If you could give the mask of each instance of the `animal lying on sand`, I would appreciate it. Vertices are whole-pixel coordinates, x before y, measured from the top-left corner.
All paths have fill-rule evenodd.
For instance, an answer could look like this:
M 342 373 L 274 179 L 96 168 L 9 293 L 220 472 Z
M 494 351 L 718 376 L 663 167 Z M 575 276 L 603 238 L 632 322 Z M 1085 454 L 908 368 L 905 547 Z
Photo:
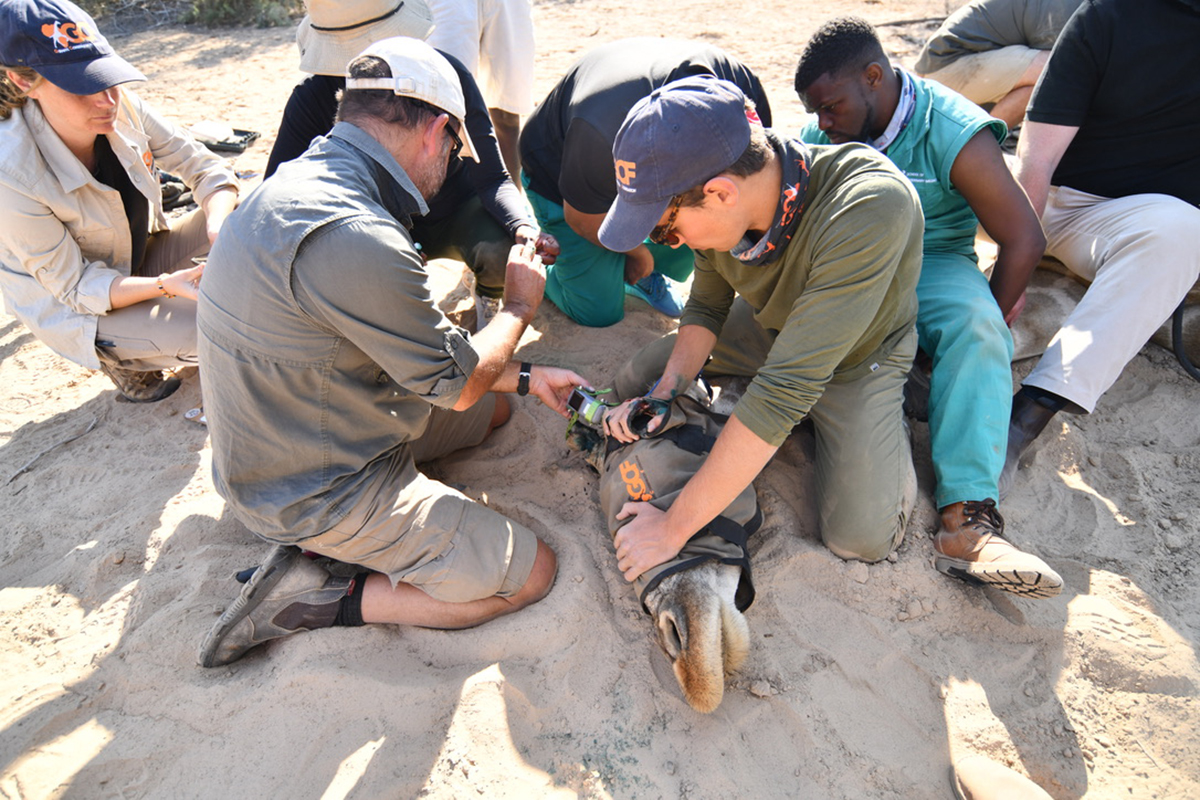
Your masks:
M 754 599 L 746 539 L 761 525 L 762 515 L 751 484 L 716 519 L 692 537 L 676 557 L 642 574 L 633 582 L 640 601 L 654 621 L 658 642 L 669 658 L 686 701 L 697 711 L 708 713 L 717 708 L 723 697 L 726 676 L 739 668 L 749 652 L 749 626 L 743 613 Z M 712 411 L 708 387 L 698 382 L 668 403 L 650 401 L 635 403 L 630 411 L 632 428 L 643 438 L 625 445 L 588 424 L 588 415 L 582 415 L 567 432 L 569 445 L 584 452 L 601 477 L 600 498 L 612 536 L 626 522 L 616 517 L 628 501 L 644 501 L 664 510 L 670 507 L 690 477 L 700 468 L 727 418 Z M 638 387 L 613 387 L 616 399 L 637 395 Z M 649 434 L 645 428 L 658 413 L 666 413 L 665 421 Z

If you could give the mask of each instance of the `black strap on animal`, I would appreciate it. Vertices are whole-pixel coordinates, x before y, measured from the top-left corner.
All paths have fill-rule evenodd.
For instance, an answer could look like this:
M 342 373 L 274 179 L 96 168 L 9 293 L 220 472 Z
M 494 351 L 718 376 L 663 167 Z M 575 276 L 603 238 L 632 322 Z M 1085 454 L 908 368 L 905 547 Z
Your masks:
M 696 455 L 707 455 L 715 444 L 716 437 L 706 433 L 702 426 L 689 423 L 670 428 L 664 431 L 648 434 L 646 428 L 653 417 L 666 412 L 671 404 L 666 401 L 647 398 L 640 398 L 647 402 L 639 414 L 639 405 L 630 409 L 630 428 L 641 437 L 650 436 L 671 441 L 679 448 Z M 693 409 L 717 421 L 723 426 L 728 420 L 728 416 L 711 411 L 708 407 L 686 395 L 681 395 L 670 402 L 682 404 L 686 403 L 691 405 Z M 606 451 L 610 453 L 628 445 L 610 437 Z
M 751 606 L 757 594 L 753 585 L 747 539 L 760 528 L 763 521 L 762 508 L 756 508 L 754 517 L 744 526 L 724 516 L 719 516 L 690 538 L 675 561 L 656 575 L 647 584 L 642 593 L 643 605 L 645 596 L 668 576 L 695 566 L 709 559 L 741 567 L 741 575 L 735 595 L 735 605 L 739 611 L 744 611 Z M 736 546 L 740 552 L 739 556 L 720 555 L 703 546 L 705 538 L 711 535 L 715 536 Z

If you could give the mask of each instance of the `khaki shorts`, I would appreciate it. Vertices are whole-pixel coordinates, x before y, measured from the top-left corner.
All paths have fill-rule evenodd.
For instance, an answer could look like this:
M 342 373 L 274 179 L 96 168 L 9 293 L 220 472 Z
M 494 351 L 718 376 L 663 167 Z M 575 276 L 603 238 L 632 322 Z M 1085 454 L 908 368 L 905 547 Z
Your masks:
M 435 409 L 425 435 L 393 456 L 365 495 L 368 499 L 356 507 L 334 528 L 296 544 L 340 562 L 354 564 L 387 575 L 394 585 L 402 582 L 416 586 L 438 601 L 465 602 L 496 596 L 513 596 L 526 584 L 537 554 L 537 539 L 533 532 L 447 486 L 418 472 L 414 459 L 424 461 L 478 444 L 485 438 L 495 404 L 495 395 L 488 394 L 468 411 L 458 412 Z
M 976 104 L 996 103 L 1008 94 L 1023 76 L 1034 60 L 1042 51 L 1019 45 L 1015 45 L 960 57 L 944 68 L 928 74 L 924 77 L 932 79 L 958 92 Z

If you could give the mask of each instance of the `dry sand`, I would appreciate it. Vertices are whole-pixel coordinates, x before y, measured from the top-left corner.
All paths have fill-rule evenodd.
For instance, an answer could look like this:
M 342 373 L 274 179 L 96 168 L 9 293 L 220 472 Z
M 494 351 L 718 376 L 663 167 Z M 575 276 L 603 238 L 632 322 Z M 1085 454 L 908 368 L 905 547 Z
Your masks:
M 1200 455 L 1196 384 L 1158 346 L 1145 347 L 1091 417 L 1057 420 L 1004 508 L 1013 540 L 1042 554 L 1066 579 L 1062 597 L 1038 602 L 985 593 L 934 572 L 930 534 L 935 526 L 926 427 L 914 426 L 923 500 L 896 561 L 869 566 L 841 562 L 819 544 L 811 503 L 811 438 L 791 438 L 756 483 L 768 522 L 751 543 L 759 599 L 748 615 L 754 637 L 750 657 L 715 714 L 699 716 L 683 702 L 642 610 L 616 570 L 590 470 L 563 446 L 563 422 L 531 400 L 518 401 L 513 420 L 480 448 L 436 463 L 436 476 L 459 483 L 548 540 L 561 559 L 557 585 L 545 602 L 475 630 L 451 633 L 381 626 L 299 635 L 216 671 L 195 667 L 196 646 L 237 588 L 229 574 L 256 561 L 266 549 L 234 520 L 212 488 L 207 433 L 182 416 L 201 399 L 194 375 L 173 398 L 153 406 L 118 404 L 108 379 L 55 357 L 10 316 L 0 316 L 0 586 L 0 796 L 89 798 L 288 797 L 949 798 L 947 767 L 963 755 L 982 753 L 1031 777 L 1057 798 L 1183 798 L 1200 796 L 1199 585 L 1195 511 Z M 855 11 L 884 26 L 887 46 L 908 65 L 922 37 L 959 2 L 724 3 L 690 0 L 668 4 L 541 0 L 536 5 L 539 96 L 580 52 L 621 35 L 669 35 L 710 40 L 744 59 L 765 79 L 780 128 L 794 127 L 803 115 L 790 87 L 795 55 L 816 24 L 839 11 Z M 289 88 L 299 75 L 291 30 L 200 30 L 171 28 L 116 39 L 117 47 L 151 78 L 141 94 L 185 125 L 210 118 L 265 134 L 235 165 L 260 172 Z M 667 320 L 631 303 L 626 320 L 607 330 L 581 330 L 546 303 L 522 343 L 523 358 L 573 366 L 599 382 L 634 349 L 669 329 Z M 1039 273 L 1027 326 L 1079 292 L 1071 281 Z M 1034 351 L 1041 332 L 1022 333 Z

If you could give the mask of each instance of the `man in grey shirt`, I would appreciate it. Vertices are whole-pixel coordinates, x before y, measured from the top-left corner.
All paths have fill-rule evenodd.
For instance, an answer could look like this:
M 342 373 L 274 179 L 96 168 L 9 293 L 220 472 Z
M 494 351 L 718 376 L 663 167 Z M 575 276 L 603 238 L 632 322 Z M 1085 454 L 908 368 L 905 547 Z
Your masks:
M 917 74 L 936 80 L 981 105 L 993 104 L 990 113 L 1012 128 L 1020 125 L 1033 88 L 1063 27 L 1082 0 L 973 0 L 960 8 L 943 22 L 922 49 L 914 69 Z
M 507 266 L 505 297 L 493 321 L 471 339 L 437 308 L 407 226 L 441 185 L 449 159 L 474 152 L 463 126 L 464 104 L 460 85 L 448 61 L 417 39 L 395 38 L 374 44 L 352 62 L 334 129 L 299 158 L 284 165 L 235 212 L 205 270 L 198 310 L 201 373 L 212 445 L 214 484 L 237 517 L 257 535 L 277 544 L 200 646 L 199 662 L 206 667 L 228 664 L 261 642 L 313 628 L 381 622 L 440 628 L 467 628 L 534 603 L 549 591 L 557 568 L 553 551 L 527 529 L 419 472 L 414 464 L 478 443 L 510 416 L 508 403 L 494 392 L 531 393 L 564 416 L 570 389 L 586 382 L 573 372 L 511 361 L 517 343 L 541 301 L 546 275 L 531 245 L 514 247 Z M 303 549 L 351 567 L 331 571 L 302 555 Z

